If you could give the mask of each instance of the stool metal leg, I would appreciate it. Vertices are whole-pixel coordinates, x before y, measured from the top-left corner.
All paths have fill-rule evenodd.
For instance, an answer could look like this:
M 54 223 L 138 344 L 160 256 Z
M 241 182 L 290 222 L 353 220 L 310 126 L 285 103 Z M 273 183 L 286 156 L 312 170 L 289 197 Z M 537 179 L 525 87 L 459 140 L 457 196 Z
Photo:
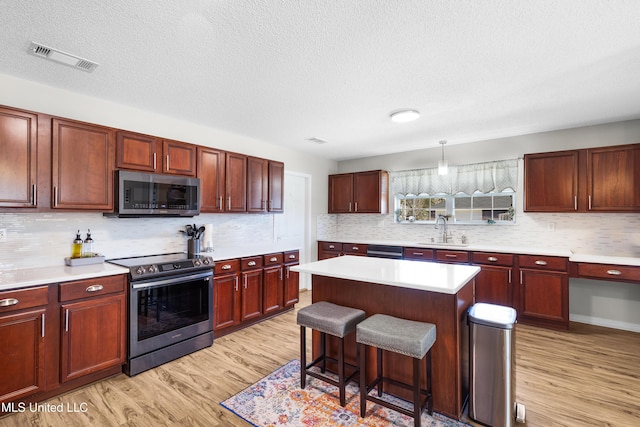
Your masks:
M 342 337 L 339 341 L 338 360 L 338 369 L 339 385 L 339 389 L 340 405 L 344 408 L 346 399 L 345 394 L 345 383 L 344 360 L 344 340 Z
M 320 342 L 320 352 L 322 356 L 326 356 L 326 333 L 322 332 L 319 334 L 321 335 Z M 322 373 L 324 374 L 326 370 L 326 359 L 323 358 L 323 359 L 320 366 L 321 372 Z
M 431 351 L 428 351 L 426 357 L 426 361 L 427 383 L 426 383 L 428 394 L 428 401 L 427 406 L 428 414 L 431 415 L 433 414 L 433 404 L 432 381 L 432 358 Z
M 360 416 L 364 419 L 366 412 L 367 398 L 366 400 L 367 393 L 366 370 L 366 350 L 367 346 L 359 343 L 358 342 L 357 347 L 359 354 L 360 383 Z
M 300 375 L 301 387 L 303 390 L 306 386 L 306 330 L 305 326 L 301 326 L 300 329 Z
M 420 384 L 421 380 L 420 375 L 420 364 L 421 360 L 413 357 L 413 390 L 414 412 L 414 427 L 420 427 L 421 423 L 421 403 Z
M 380 378 L 379 382 L 377 386 L 378 393 L 378 397 L 382 397 L 383 391 L 383 385 L 384 381 L 382 373 L 383 365 L 383 352 L 381 348 L 377 348 L 377 378 Z

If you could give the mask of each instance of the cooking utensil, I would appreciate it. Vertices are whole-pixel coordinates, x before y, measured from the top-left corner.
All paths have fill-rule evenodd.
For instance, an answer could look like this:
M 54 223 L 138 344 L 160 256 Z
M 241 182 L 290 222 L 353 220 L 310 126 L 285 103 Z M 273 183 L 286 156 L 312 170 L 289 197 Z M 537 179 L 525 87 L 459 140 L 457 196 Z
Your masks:
M 204 232 L 205 231 L 205 227 L 204 226 L 200 226 L 195 233 L 194 239 L 200 239 L 200 238 Z

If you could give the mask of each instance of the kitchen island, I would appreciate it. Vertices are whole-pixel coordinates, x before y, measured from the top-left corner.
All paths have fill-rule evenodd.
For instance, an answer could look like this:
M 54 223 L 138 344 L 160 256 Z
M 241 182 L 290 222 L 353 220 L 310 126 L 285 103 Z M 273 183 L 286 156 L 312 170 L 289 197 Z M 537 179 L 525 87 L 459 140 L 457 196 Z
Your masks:
M 434 410 L 454 418 L 460 418 L 468 392 L 468 329 L 466 312 L 474 301 L 474 278 L 481 269 L 474 266 L 350 256 L 342 256 L 292 267 L 294 271 L 312 274 L 312 302 L 325 301 L 364 310 L 368 316 L 375 314 L 384 314 L 411 320 L 433 323 L 437 328 L 437 339 L 432 349 Z M 406 383 L 411 383 L 412 364 L 410 358 L 389 352 L 384 358 L 385 375 Z M 345 342 L 345 361 L 356 364 L 355 336 Z M 375 349 L 370 348 L 367 354 L 367 380 L 374 378 L 375 359 Z M 412 400 L 407 391 L 397 387 L 385 386 L 385 391 Z M 328 336 L 327 352 L 334 358 L 337 354 L 337 341 Z M 319 355 L 319 334 L 314 330 L 313 339 L 314 358 Z M 421 381 L 426 387 L 426 375 Z

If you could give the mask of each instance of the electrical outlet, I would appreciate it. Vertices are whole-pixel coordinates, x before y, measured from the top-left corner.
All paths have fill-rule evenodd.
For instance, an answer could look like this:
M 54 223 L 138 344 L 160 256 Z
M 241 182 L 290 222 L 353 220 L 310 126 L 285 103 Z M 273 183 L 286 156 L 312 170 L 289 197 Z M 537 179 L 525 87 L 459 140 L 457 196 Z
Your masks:
M 551 232 L 554 232 L 556 229 L 556 224 L 553 222 L 551 222 L 547 224 L 547 230 Z
M 0 242 L 5 242 L 7 239 L 7 230 L 5 229 L 0 229 Z

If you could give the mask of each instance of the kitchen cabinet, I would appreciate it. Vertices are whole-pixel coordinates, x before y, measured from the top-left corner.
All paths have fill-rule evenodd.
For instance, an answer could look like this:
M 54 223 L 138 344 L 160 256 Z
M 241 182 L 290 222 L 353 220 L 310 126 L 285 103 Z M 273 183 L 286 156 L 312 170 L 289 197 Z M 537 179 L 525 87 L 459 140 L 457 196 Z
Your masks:
M 57 209 L 92 210 L 109 211 L 113 210 L 113 174 L 115 162 L 115 146 L 114 139 L 115 131 L 109 128 L 61 119 L 52 119 L 52 208 Z
M 37 172 L 38 124 L 38 118 L 36 114 L 7 108 L 0 108 L 0 159 L 0 207 L 12 207 L 33 208 L 37 207 L 37 186 L 38 176 Z
M 8 402 L 24 398 L 43 390 L 45 385 L 45 340 L 51 340 L 45 333 L 45 322 L 46 308 L 48 301 L 48 286 L 42 286 L 33 288 L 0 292 L 0 340 L 2 347 L 0 354 L 0 364 L 4 373 L 0 386 L 0 402 Z
M 224 212 L 247 212 L 247 156 L 242 154 L 227 152 L 225 168 L 226 172 L 225 177 L 225 203 Z
M 264 254 L 263 288 L 263 311 L 265 315 L 279 310 L 284 307 L 284 286 L 283 263 L 283 253 Z
M 60 322 L 62 330 L 61 337 L 60 379 L 62 383 L 111 367 L 124 364 L 126 355 L 127 317 L 126 297 L 125 293 L 126 285 L 125 275 L 86 280 L 81 280 L 60 284 L 59 291 L 61 318 Z
M 157 173 L 191 176 L 196 176 L 196 146 L 188 143 L 163 139 L 157 137 L 124 131 L 118 131 L 116 137 L 116 164 L 118 168 Z
M 241 314 L 239 287 L 239 259 L 231 259 L 233 260 L 216 261 L 214 268 L 214 331 L 216 331 L 233 326 L 239 323 Z
M 268 165 L 268 211 L 274 213 L 284 213 L 284 163 L 279 161 L 269 160 Z
M 439 262 L 452 263 L 469 263 L 469 253 L 465 251 L 451 250 L 447 250 L 437 249 L 435 252 L 435 260 Z
M 434 257 L 434 249 L 421 248 L 405 247 L 404 250 L 404 259 L 410 260 L 423 261 L 433 261 Z
M 635 266 L 593 263 L 579 263 L 573 263 L 574 273 L 572 277 L 588 278 L 589 279 L 602 280 L 632 283 L 640 283 L 640 267 Z
M 478 302 L 496 304 L 510 307 L 513 306 L 512 283 L 514 272 L 514 254 L 480 252 L 471 252 L 471 263 L 481 267 L 480 273 L 476 276 L 475 283 L 475 301 Z
M 386 214 L 388 211 L 388 172 L 380 170 L 371 171 L 330 175 L 329 178 L 329 190 L 328 213 L 377 213 Z
M 518 320 L 528 324 L 566 330 L 569 328 L 569 286 L 568 263 L 567 258 L 546 256 L 519 255 L 519 277 L 520 285 L 515 293 L 516 308 L 518 315 Z
M 283 212 L 283 193 L 284 165 L 283 163 L 255 157 L 247 157 L 247 211 L 255 213 L 266 212 Z
M 342 251 L 343 245 L 342 243 L 332 242 L 326 242 L 318 241 L 318 260 L 321 260 L 341 256 L 343 255 Z
M 290 268 L 299 264 L 299 251 L 291 251 L 287 252 L 284 252 L 284 266 L 285 270 L 284 279 L 284 305 L 289 306 L 293 305 L 299 301 L 299 272 L 293 271 Z
M 343 255 L 362 256 L 367 256 L 367 249 L 368 245 L 364 244 L 352 243 L 344 243 L 342 246 L 342 251 Z
M 262 298 L 263 280 L 263 262 L 261 256 L 241 258 L 241 281 L 240 298 L 241 302 L 240 321 L 245 321 L 262 315 L 263 297 Z
M 188 143 L 163 139 L 163 150 L 162 173 L 167 174 L 182 175 L 196 177 L 196 146 Z
M 224 202 L 225 194 L 225 173 L 226 153 L 220 150 L 202 147 L 197 147 L 197 176 L 200 180 L 201 196 L 201 213 L 217 213 L 224 212 L 225 208 Z
M 640 212 L 640 144 L 629 145 L 615 146 L 545 153 L 528 154 L 524 156 L 525 174 L 525 211 L 532 212 Z

